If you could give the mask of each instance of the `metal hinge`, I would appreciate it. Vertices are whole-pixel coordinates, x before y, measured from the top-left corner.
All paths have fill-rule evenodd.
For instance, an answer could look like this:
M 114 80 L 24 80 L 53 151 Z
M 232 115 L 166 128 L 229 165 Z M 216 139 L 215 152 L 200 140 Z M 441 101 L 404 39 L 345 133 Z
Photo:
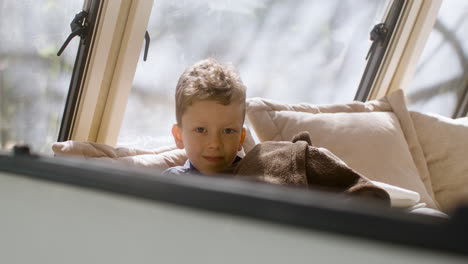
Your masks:
M 144 58 L 143 58 L 145 62 L 147 59 L 147 58 L 150 42 L 150 37 L 148 31 L 146 31 L 145 36 L 145 43 Z
M 381 23 L 376 25 L 375 25 L 371 32 L 370 33 L 370 40 L 373 41 L 373 42 L 366 57 L 366 61 L 373 52 L 374 54 L 375 49 L 377 48 L 377 44 L 378 44 L 382 45 L 386 39 L 389 30 L 385 23 Z
M 86 36 L 88 32 L 89 25 L 87 21 L 87 17 L 88 13 L 85 11 L 81 11 L 81 12 L 75 15 L 75 17 L 70 24 L 71 29 L 71 33 L 67 38 L 60 49 L 57 54 L 57 56 L 60 56 L 65 49 L 69 43 L 74 37 L 78 36 L 83 40 Z

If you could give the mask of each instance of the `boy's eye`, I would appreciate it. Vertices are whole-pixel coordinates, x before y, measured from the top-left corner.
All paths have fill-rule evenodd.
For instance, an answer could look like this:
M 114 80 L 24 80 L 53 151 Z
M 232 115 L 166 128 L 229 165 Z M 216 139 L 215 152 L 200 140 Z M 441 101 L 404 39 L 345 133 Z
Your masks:
M 236 130 L 231 128 L 227 128 L 222 131 L 226 134 L 232 134 L 236 132 Z
M 202 133 L 206 132 L 206 129 L 202 127 L 198 127 L 193 130 L 198 133 Z

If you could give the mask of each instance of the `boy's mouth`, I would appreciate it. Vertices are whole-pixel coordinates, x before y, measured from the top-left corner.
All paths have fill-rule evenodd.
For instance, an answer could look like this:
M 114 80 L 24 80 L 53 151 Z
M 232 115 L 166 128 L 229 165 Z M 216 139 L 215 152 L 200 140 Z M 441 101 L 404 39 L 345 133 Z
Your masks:
M 203 158 L 209 162 L 213 163 L 217 163 L 221 162 L 224 158 L 221 156 L 203 156 Z

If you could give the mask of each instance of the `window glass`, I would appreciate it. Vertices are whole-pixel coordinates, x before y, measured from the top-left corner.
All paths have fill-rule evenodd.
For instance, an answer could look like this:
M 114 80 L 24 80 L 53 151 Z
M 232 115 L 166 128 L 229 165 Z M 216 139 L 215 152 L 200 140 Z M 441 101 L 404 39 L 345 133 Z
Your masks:
M 437 20 L 426 45 L 416 71 L 414 78 L 407 92 L 409 108 L 417 111 L 434 113 L 450 117 L 454 114 L 456 107 L 462 96 L 464 90 L 468 88 L 468 1 L 464 0 L 444 0 L 442 4 Z
M 0 37 L 1 41 L 0 50 L 0 149 L 9 150 L 14 144 L 28 144 L 34 152 L 39 152 L 45 154 L 52 154 L 51 145 L 57 138 L 78 45 L 78 39 L 73 40 L 61 56 L 57 58 L 56 54 L 62 44 L 70 33 L 70 22 L 83 6 L 83 0 L 67 1 L 36 0 L 32 1 L 2 0 L 0 4 Z
M 370 46 L 369 33 L 373 27 L 383 19 L 383 14 L 391 1 L 359 0 L 334 0 L 330 1 L 316 0 L 299 1 L 265 0 L 231 1 L 223 0 L 183 1 L 162 0 L 155 1 L 148 29 L 151 39 L 148 61 L 139 63 L 117 145 L 149 148 L 173 143 L 169 130 L 175 121 L 174 92 L 178 78 L 185 68 L 203 58 L 212 57 L 223 63 L 231 63 L 239 70 L 241 77 L 246 85 L 248 97 L 262 97 L 288 103 L 308 102 L 321 104 L 352 101 L 357 90 L 366 62 L 365 57 Z

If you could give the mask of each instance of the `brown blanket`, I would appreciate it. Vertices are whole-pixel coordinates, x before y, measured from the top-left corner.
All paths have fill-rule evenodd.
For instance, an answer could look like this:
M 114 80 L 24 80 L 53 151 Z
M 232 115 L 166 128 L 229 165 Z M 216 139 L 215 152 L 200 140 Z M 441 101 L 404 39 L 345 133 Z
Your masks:
M 278 184 L 286 185 L 299 186 L 336 192 L 340 192 L 351 195 L 381 200 L 390 205 L 390 199 L 388 193 L 384 190 L 371 183 L 371 181 L 362 175 L 350 168 L 345 163 L 325 149 L 311 146 L 310 136 L 308 132 L 302 132 L 294 137 L 292 142 L 284 141 L 270 141 L 257 144 L 237 165 L 234 169 L 235 176 L 250 176 L 257 180 Z

